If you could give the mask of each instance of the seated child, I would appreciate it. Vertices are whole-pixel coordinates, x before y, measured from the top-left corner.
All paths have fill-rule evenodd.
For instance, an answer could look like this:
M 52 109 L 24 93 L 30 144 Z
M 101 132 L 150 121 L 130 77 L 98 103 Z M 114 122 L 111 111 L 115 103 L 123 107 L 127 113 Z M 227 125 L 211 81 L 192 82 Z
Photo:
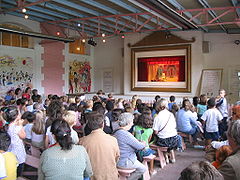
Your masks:
M 153 127 L 153 121 L 151 116 L 151 112 L 150 114 L 146 112 L 147 113 L 143 113 L 139 116 L 137 121 L 133 129 L 133 133 L 137 140 L 138 139 L 140 141 L 145 142 L 145 149 L 143 150 L 139 153 L 141 157 L 152 155 L 150 154 L 155 154 L 155 151 L 150 148 L 149 146 L 149 142 L 152 136 L 153 132 L 152 125 Z
M 232 152 L 232 150 L 230 146 L 226 145 L 223 146 L 216 151 L 216 161 L 212 162 L 212 165 L 217 169 L 220 167 L 223 162 Z
M 0 173 L 0 179 L 5 180 L 15 180 L 17 177 L 17 165 L 18 165 L 16 157 L 12 152 L 6 152 L 11 143 L 11 139 L 7 132 L 6 132 L 2 130 L 0 132 L 0 156 L 2 156 L 5 163 L 4 165 L 1 160 L 0 164 L 1 166 L 2 167 L 6 169 L 0 169 Z M 4 172 L 4 176 L 2 176 L 1 175 L 3 175 L 3 171 Z

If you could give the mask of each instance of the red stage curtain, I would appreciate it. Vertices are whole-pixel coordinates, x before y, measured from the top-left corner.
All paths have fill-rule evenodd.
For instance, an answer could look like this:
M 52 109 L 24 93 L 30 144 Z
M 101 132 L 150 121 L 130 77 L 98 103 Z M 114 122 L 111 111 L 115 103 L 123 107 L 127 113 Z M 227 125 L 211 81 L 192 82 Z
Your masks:
M 138 58 L 138 81 L 148 81 L 148 70 L 147 65 L 150 64 L 163 64 L 168 65 L 166 64 L 172 65 L 177 64 L 175 65 L 179 65 L 179 72 L 178 77 L 179 75 L 178 81 L 185 81 L 185 56 L 172 56 L 168 57 L 158 57 L 142 58 Z

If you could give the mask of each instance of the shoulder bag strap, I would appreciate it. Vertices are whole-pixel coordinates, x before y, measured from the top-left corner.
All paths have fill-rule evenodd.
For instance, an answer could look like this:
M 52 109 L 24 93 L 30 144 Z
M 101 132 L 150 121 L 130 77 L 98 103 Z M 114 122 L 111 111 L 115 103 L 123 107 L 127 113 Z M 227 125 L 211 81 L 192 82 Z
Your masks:
M 160 132 L 165 128 L 169 121 L 171 116 L 171 112 L 168 119 L 168 120 L 164 127 L 160 130 L 159 129 L 158 134 Z

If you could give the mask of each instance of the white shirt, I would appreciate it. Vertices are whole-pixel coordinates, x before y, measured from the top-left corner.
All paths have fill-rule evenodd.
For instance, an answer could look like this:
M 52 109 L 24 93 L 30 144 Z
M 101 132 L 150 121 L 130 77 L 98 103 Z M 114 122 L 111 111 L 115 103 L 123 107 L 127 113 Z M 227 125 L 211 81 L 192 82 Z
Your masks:
M 56 142 L 56 141 L 53 136 L 52 132 L 49 130 L 51 130 L 51 126 L 50 125 L 47 129 L 46 136 L 48 136 L 49 144 L 49 146 L 55 144 Z
M 156 117 L 154 118 L 153 129 L 157 131 L 162 130 L 157 134 L 159 138 L 163 138 L 161 139 L 172 137 L 177 135 L 176 125 L 176 121 L 174 115 L 166 109 L 160 111 Z M 162 128 L 165 126 L 165 127 L 163 130 Z
M 44 138 L 43 140 L 44 137 L 44 134 L 36 134 L 36 133 L 32 131 L 32 142 L 36 142 L 39 143 L 43 142 Z
M 218 121 L 221 121 L 223 119 L 222 114 L 215 108 L 211 108 L 213 109 L 207 109 L 209 110 L 205 111 L 201 118 L 203 120 L 206 122 L 206 131 L 209 132 L 218 132 Z

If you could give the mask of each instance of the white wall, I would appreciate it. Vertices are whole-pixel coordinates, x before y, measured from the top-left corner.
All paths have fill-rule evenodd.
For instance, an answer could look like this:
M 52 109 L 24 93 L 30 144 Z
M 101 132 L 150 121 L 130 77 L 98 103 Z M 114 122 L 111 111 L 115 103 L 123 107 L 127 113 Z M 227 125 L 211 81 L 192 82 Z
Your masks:
M 204 59 L 204 68 L 207 69 L 222 68 L 223 70 L 222 83 L 221 88 L 227 90 L 228 98 L 230 101 L 230 103 L 234 103 L 238 100 L 240 100 L 239 95 L 235 94 L 234 95 L 232 84 L 231 86 L 232 77 L 231 73 L 231 69 L 238 68 L 240 71 L 240 45 L 236 45 L 234 42 L 236 39 L 240 40 L 240 35 L 238 34 L 234 34 L 214 33 L 204 34 L 204 39 L 205 41 L 209 41 L 210 45 L 210 52 L 206 54 L 203 55 Z M 239 90 L 240 92 L 240 80 L 238 83 Z
M 113 89 L 115 94 L 123 94 L 123 59 L 122 55 L 123 47 L 123 42 L 124 40 L 117 36 L 116 37 L 106 38 L 106 43 L 102 43 L 102 39 L 98 39 L 97 41 L 97 45 L 94 49 L 94 67 L 95 77 L 94 75 L 95 83 L 95 91 L 100 90 L 98 89 L 103 89 L 103 80 L 102 75 L 103 77 L 103 71 L 107 69 L 112 69 L 113 75 Z

